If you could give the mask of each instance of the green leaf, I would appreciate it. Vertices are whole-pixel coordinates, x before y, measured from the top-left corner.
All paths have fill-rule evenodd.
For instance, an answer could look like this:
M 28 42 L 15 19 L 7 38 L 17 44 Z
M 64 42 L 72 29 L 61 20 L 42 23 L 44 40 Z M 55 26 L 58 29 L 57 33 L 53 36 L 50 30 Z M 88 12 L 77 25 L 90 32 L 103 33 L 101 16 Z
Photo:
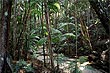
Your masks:
M 60 40 L 61 42 L 67 39 L 65 38 L 67 37 L 62 37 Z
M 72 72 L 75 73 L 81 73 L 81 70 L 77 67 L 74 68 L 76 69 Z
M 59 28 L 62 28 L 66 26 L 71 25 L 74 27 L 76 25 L 72 23 L 60 23 L 59 26 Z
M 50 10 L 51 13 L 59 12 L 58 11 L 60 8 L 60 4 L 56 2 L 48 2 L 48 6 Z
M 52 29 L 52 34 L 61 34 L 61 31 L 57 29 L 52 28 L 51 31 Z
M 47 38 L 42 38 L 36 43 L 39 45 L 41 45 L 47 41 Z
M 83 63 L 87 61 L 87 57 L 85 56 L 80 56 L 79 59 L 80 63 Z
M 75 38 L 75 35 L 72 33 L 65 33 L 63 36 L 67 38 L 71 37 L 74 38 Z
M 92 66 L 88 66 L 88 65 L 85 67 L 86 69 L 95 70 Z
M 31 13 L 32 11 L 32 15 L 37 14 L 39 17 L 41 15 L 41 11 L 37 9 L 32 9 Z
M 60 9 L 60 4 L 58 3 L 54 3 L 54 7 L 55 5 L 58 9 L 59 11 Z
M 58 43 L 60 40 L 61 39 L 57 36 L 52 37 L 52 40 L 50 40 L 54 43 Z
M 35 34 L 33 34 L 28 37 L 31 39 L 36 39 L 34 38 L 39 39 L 39 37 Z

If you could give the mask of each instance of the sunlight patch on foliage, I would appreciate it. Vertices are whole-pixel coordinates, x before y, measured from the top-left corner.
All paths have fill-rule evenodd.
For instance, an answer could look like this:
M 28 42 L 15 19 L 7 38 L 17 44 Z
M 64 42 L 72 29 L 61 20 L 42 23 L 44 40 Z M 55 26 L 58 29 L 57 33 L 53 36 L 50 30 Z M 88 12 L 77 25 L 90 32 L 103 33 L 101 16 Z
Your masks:
M 60 4 L 58 3 L 54 3 L 54 4 L 60 11 Z

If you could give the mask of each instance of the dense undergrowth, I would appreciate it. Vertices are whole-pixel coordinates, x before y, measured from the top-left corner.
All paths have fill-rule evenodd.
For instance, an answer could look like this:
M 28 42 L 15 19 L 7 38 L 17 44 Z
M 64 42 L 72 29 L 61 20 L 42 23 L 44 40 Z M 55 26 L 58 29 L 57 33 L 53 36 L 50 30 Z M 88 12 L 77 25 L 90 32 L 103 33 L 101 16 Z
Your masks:
M 71 73 L 83 73 L 82 69 L 89 69 L 93 71 L 95 71 L 95 69 L 99 69 L 102 73 L 105 73 L 109 71 L 109 66 L 110 62 L 109 59 L 109 55 L 110 45 L 109 47 L 110 39 L 109 33 L 110 21 L 110 1 L 108 0 L 1 0 L 0 3 L 0 20 L 1 18 L 0 25 L 0 58 L 0 73 L 3 71 L 2 73 L 55 73 L 63 73 L 66 69 Z M 63 65 L 68 67 L 64 68 Z

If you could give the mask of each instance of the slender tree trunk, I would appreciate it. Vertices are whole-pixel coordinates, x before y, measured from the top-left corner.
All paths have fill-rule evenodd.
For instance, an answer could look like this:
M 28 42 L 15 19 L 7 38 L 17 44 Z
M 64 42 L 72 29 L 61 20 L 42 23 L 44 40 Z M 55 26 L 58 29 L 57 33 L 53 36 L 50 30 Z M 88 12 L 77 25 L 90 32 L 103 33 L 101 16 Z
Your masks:
M 43 15 L 43 9 L 44 9 L 43 5 L 44 3 L 42 1 L 42 16 L 40 17 L 41 19 L 42 33 L 41 34 L 43 39 L 44 35 L 44 30 L 43 25 L 44 27 L 43 23 L 44 25 L 43 20 L 44 22 Z M 43 42 L 43 51 L 44 61 L 44 65 L 46 68 L 46 64 L 45 53 L 45 44 Z
M 81 32 L 85 40 L 86 41 L 87 41 L 88 46 L 89 44 L 90 50 L 92 50 L 92 44 L 91 46 L 90 36 L 88 32 L 88 29 L 86 27 L 86 22 L 85 24 L 84 20 L 82 16 L 80 18 L 81 28 Z
M 12 1 L 10 0 L 3 0 L 3 4 L 2 13 L 1 23 L 0 32 L 0 73 L 2 72 L 2 68 L 4 63 L 4 61 L 6 50 L 8 50 L 8 43 L 9 39 L 8 41 L 9 37 L 9 29 L 10 23 L 11 13 L 11 9 Z
M 16 48 L 16 41 L 17 43 L 16 37 L 17 25 L 17 17 L 16 19 L 17 13 L 16 14 L 17 10 L 16 12 L 17 6 L 17 0 L 15 0 L 14 5 L 15 9 L 14 7 L 14 17 L 13 22 L 14 20 L 13 27 L 13 47 L 14 53 L 13 51 L 14 55 L 12 56 L 16 56 L 16 52 L 15 54 Z
M 49 12 L 47 4 L 47 1 L 45 0 L 44 4 L 45 8 L 45 17 L 47 26 L 45 27 L 47 27 L 48 35 L 47 37 L 48 41 L 48 46 L 50 59 L 51 67 L 52 71 L 54 71 L 54 64 L 53 60 L 54 62 L 53 57 L 53 51 L 51 47 L 51 40 L 50 29 L 50 25 Z
M 24 33 L 23 38 L 24 39 L 26 39 L 26 42 L 25 40 L 23 44 L 26 44 L 24 45 L 26 46 L 22 45 L 25 52 L 24 57 L 25 59 L 23 60 L 27 60 L 27 56 L 28 48 L 28 35 L 25 33 L 28 32 L 28 26 L 27 22 L 29 21 L 27 21 L 29 18 L 30 10 L 30 0 L 26 2 L 25 3 L 25 8 L 26 8 L 26 3 L 27 4 L 29 5 L 28 8 L 29 9 L 25 9 L 25 15 L 25 16 L 23 20 L 24 20 L 24 29 L 23 27 L 24 30 L 23 35 Z

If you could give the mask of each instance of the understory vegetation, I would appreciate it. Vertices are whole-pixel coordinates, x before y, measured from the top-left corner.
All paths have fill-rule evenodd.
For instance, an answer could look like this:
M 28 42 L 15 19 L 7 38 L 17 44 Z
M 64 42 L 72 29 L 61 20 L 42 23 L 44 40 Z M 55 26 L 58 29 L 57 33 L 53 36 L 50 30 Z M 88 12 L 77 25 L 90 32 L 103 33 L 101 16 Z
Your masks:
M 108 0 L 0 0 L 0 54 L 0 73 L 109 73 L 110 57 L 109 58 L 110 42 L 110 1 Z

